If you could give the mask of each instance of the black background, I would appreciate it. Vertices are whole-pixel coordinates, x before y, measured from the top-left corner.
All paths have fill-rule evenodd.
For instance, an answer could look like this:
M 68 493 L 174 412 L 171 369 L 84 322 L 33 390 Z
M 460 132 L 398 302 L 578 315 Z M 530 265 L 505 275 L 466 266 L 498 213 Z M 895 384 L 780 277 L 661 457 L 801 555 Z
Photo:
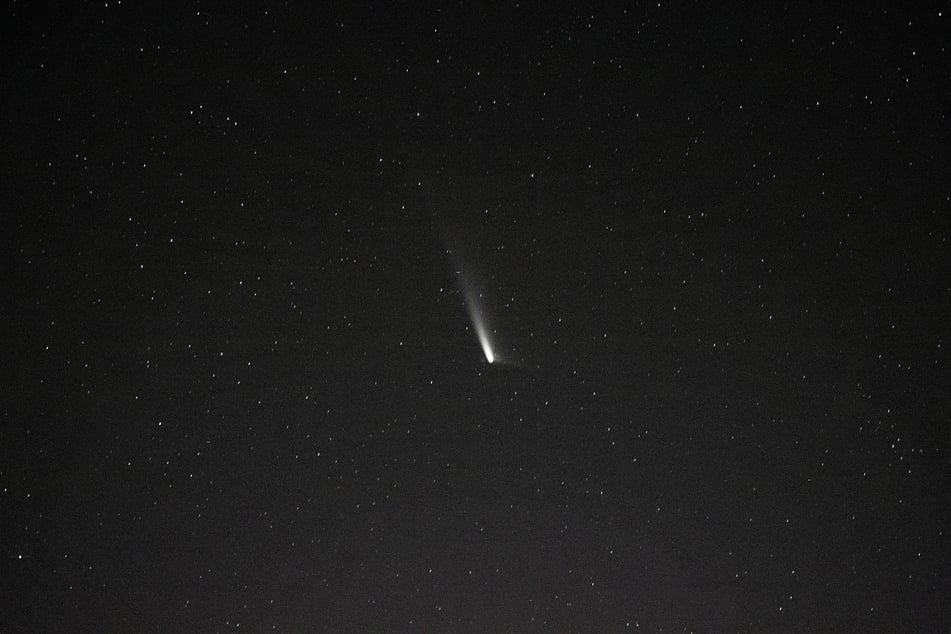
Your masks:
M 4 354 L 0 440 L 0 629 L 7 631 L 503 631 L 935 631 L 949 628 L 949 344 L 949 10 L 939 5 L 913 13 L 885 3 L 804 8 L 664 2 L 582 8 L 533 4 L 254 4 L 10 3 L 3 17 L 3 153 Z M 478 289 L 503 364 L 485 364 L 464 304 L 459 267 Z

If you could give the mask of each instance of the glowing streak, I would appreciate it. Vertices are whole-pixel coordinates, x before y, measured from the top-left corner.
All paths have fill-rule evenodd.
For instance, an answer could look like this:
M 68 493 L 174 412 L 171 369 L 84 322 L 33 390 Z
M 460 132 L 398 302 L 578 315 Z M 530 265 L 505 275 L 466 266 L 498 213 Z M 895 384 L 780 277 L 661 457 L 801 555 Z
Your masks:
M 505 360 L 499 358 L 493 350 L 492 342 L 490 336 L 490 330 L 481 305 L 481 295 L 477 290 L 471 279 L 466 274 L 466 268 L 463 264 L 461 257 L 456 256 L 452 249 L 453 241 L 451 232 L 444 227 L 443 236 L 452 262 L 462 291 L 466 307 L 468 313 L 484 355 L 488 363 L 492 364 L 497 362 L 501 363 Z
M 488 363 L 493 363 L 495 359 L 484 323 L 480 320 L 474 318 L 476 333 Z
M 487 326 L 474 296 L 470 289 L 466 289 L 464 293 L 467 309 L 481 347 L 488 363 L 493 364 L 496 359 L 491 343 Z

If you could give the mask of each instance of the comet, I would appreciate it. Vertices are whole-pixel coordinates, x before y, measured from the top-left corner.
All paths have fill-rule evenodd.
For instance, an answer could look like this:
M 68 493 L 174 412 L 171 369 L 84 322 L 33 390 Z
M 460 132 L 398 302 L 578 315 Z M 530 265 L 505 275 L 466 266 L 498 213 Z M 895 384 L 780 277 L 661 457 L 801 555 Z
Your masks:
M 463 257 L 464 242 L 460 245 L 456 238 L 461 234 L 450 225 L 444 224 L 439 215 L 434 212 L 434 217 L 441 230 L 446 252 L 452 265 L 459 288 L 462 292 L 466 309 L 486 361 L 490 364 L 501 364 L 507 362 L 496 353 L 497 349 L 492 340 L 492 331 L 487 318 L 483 303 L 483 297 L 475 278 L 472 277 L 472 267 L 468 266 L 473 258 Z
M 485 357 L 489 364 L 496 362 L 496 356 L 493 351 L 488 328 L 479 303 L 477 294 L 475 293 L 466 285 L 464 292 L 466 307 Z

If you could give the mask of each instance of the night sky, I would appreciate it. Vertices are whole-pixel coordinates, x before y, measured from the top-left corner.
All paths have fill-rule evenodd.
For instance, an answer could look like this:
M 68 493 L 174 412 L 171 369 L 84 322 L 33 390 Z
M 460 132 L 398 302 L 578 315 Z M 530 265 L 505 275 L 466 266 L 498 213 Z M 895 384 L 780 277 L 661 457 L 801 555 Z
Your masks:
M 947 631 L 951 626 L 951 56 L 951 9 L 945 4 L 910 13 L 901 3 L 824 4 L 810 9 L 668 2 L 582 8 L 541 4 L 265 3 L 7 3 L 2 16 L 2 217 L 4 362 L 0 380 L 0 631 L 840 631 Z

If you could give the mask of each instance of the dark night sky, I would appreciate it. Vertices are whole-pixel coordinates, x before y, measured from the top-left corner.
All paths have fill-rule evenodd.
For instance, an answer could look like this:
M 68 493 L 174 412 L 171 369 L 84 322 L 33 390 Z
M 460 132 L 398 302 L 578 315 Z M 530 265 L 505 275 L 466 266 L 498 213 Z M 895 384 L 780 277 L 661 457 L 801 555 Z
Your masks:
M 951 629 L 951 399 L 950 9 L 827 3 L 813 10 L 668 2 L 582 9 L 541 5 L 273 4 L 237 9 L 211 3 L 20 3 L 4 8 L 2 47 L 4 358 L 0 398 L 0 631 L 935 631 Z M 466 303 L 484 319 L 500 363 L 486 363 Z

